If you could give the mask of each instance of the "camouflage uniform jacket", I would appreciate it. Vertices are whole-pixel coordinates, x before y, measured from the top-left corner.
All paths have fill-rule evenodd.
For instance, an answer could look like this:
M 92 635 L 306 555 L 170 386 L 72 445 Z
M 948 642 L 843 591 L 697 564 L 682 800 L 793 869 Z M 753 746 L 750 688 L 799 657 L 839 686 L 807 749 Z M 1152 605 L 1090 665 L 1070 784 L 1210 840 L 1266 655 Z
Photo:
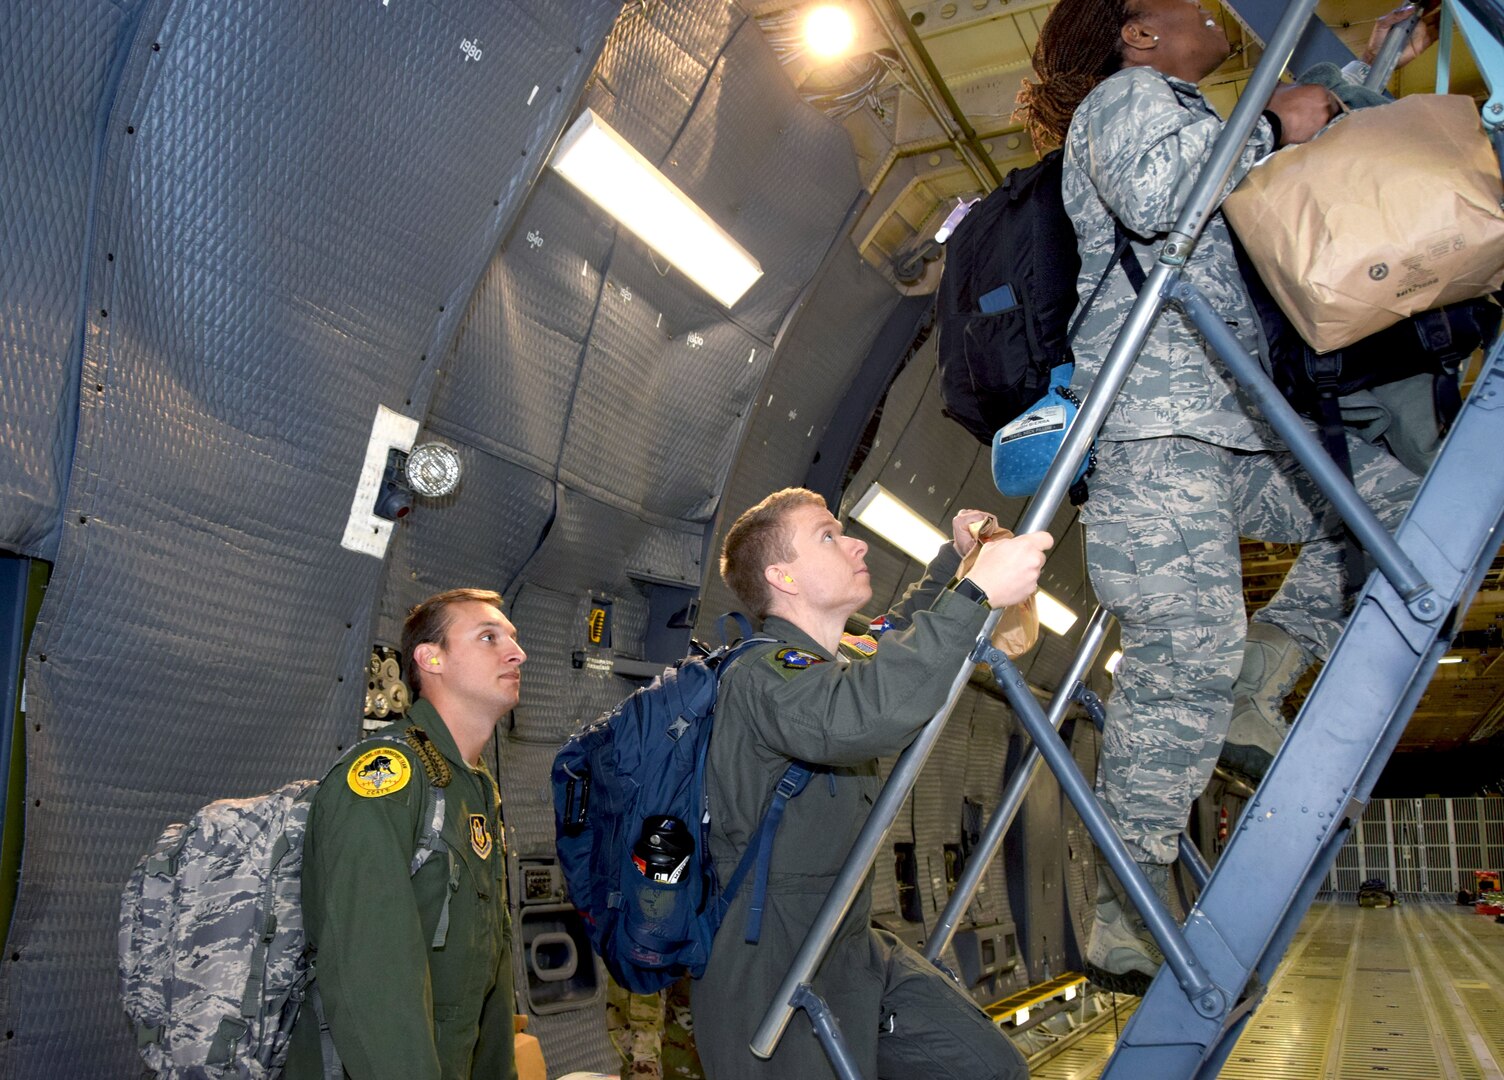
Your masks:
M 315 946 L 316 981 L 337 1049 L 349 1077 L 412 1080 L 514 1079 L 511 944 L 498 789 L 488 771 L 466 765 L 444 723 L 430 704 L 419 698 L 395 735 L 409 725 L 423 730 L 441 759 L 434 772 L 448 774 L 442 839 L 446 846 L 412 875 L 409 866 L 424 829 L 423 810 L 429 777 L 417 752 L 380 745 L 404 760 L 392 762 L 396 775 L 374 793 L 360 784 L 356 769 L 371 751 L 370 744 L 356 744 L 320 787 L 311 810 L 305 842 L 303 903 L 309 938 Z M 317 1018 L 305 1003 L 295 1029 L 286 1080 L 308 1080 L 322 1075 Z M 441 947 L 433 947 L 448 893 L 448 927 Z
M 871 658 L 843 645 L 840 658 L 831 655 L 796 625 L 774 616 L 765 620 L 761 632 L 780 641 L 745 652 L 723 678 L 705 775 L 712 823 L 711 848 L 721 880 L 729 880 L 790 759 L 799 758 L 818 767 L 805 792 L 789 802 L 774 844 L 760 944 L 746 944 L 744 934 L 752 889 L 746 884 L 736 897 L 717 936 L 707 972 L 693 987 L 696 1041 L 710 1071 L 731 1059 L 726 1075 L 791 1075 L 779 1060 L 758 1063 L 745 1047 L 750 1029 L 763 1014 L 868 815 L 881 785 L 877 757 L 899 752 L 939 708 L 987 613 L 982 606 L 943 588 L 960 564 L 954 548 L 947 543 L 889 617 L 893 626 Z M 850 1040 L 875 1036 L 882 977 L 868 986 L 870 877 L 841 925 L 815 985 L 841 1019 Z M 876 1039 L 853 1050 L 875 1076 Z
M 1194 85 L 1142 66 L 1122 69 L 1099 84 L 1077 108 L 1066 139 L 1062 183 L 1063 203 L 1075 226 L 1082 264 L 1077 287 L 1083 303 L 1109 268 L 1116 243 L 1113 214 L 1134 237 L 1133 249 L 1143 266 L 1151 267 L 1163 234 L 1174 225 L 1224 123 Z M 1101 438 L 1118 441 L 1173 435 L 1188 436 L 1227 447 L 1252 450 L 1281 447 L 1263 419 L 1181 310 L 1168 306 L 1159 315 L 1103 426 Z M 1184 273 L 1224 317 L 1252 356 L 1263 356 L 1262 335 L 1238 271 L 1226 222 L 1219 212 L 1212 215 Z M 1087 393 L 1136 298 L 1127 278 L 1115 265 L 1075 340 L 1075 390 Z M 1231 177 L 1229 191 L 1274 145 L 1269 123 L 1261 118 Z

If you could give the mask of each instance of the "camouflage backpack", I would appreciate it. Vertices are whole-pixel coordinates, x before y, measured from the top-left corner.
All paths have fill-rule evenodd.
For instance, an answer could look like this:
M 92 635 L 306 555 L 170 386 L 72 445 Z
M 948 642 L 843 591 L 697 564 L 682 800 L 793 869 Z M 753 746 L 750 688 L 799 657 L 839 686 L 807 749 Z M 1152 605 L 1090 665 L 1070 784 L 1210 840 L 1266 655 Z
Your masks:
M 185 823 L 171 824 L 133 871 L 122 897 L 118 944 L 123 1005 L 148 1068 L 160 1078 L 237 1078 L 268 1080 L 279 1075 L 288 1055 L 291 1030 L 303 1000 L 314 991 L 301 907 L 302 841 L 318 780 L 303 779 L 254 798 L 213 801 Z M 447 850 L 440 833 L 444 819 L 444 788 L 431 782 L 425 784 L 424 831 L 410 866 L 413 874 L 435 853 Z M 344 1075 L 326 1037 L 325 1068 L 334 1076 Z M 427 737 L 412 728 L 409 736 Z

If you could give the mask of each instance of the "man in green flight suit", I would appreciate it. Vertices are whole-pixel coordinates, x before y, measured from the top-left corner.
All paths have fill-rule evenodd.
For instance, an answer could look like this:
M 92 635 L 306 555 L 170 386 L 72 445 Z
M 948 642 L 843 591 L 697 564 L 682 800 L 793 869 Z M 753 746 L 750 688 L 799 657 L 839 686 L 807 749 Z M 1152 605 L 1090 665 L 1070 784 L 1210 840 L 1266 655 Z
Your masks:
M 843 636 L 846 621 L 872 599 L 863 542 L 845 535 L 819 494 L 786 488 L 744 513 L 727 532 L 721 575 L 776 642 L 744 651 L 723 676 L 706 771 L 712 851 L 721 880 L 728 881 L 791 758 L 812 764 L 817 772 L 802 795 L 789 801 L 774 845 L 759 943 L 744 941 L 752 888 L 740 889 L 717 936 L 705 975 L 691 989 L 696 1040 L 709 1080 L 818 1080 L 836 1075 L 806 1022 L 796 1020 L 769 1061 L 756 1059 L 748 1045 L 882 786 L 876 758 L 901 750 L 940 707 L 987 615 L 987 607 L 1016 604 L 1034 592 L 1052 537 L 1046 532 L 988 543 L 965 578 L 945 586 L 976 542 L 968 527 L 987 515 L 965 510 L 953 520 L 954 544 L 944 544 L 886 622 L 893 626 L 876 649 L 869 639 Z M 863 1077 L 916 1079 L 1013 1080 L 1027 1075 L 1023 1057 L 954 983 L 891 935 L 869 928 L 870 878 L 840 927 L 813 985 L 835 1013 Z
M 356 1080 L 469 1080 L 515 1080 L 510 923 L 506 898 L 505 859 L 498 787 L 481 759 L 499 721 L 517 704 L 524 653 L 494 591 L 458 589 L 433 596 L 413 609 L 405 622 L 402 646 L 408 682 L 417 698 L 395 746 L 391 740 L 355 745 L 318 789 L 308 823 L 304 849 L 303 904 L 309 937 L 315 947 L 316 989 L 344 1074 Z M 325 1075 L 317 1012 L 305 1004 L 294 1031 L 286 1080 L 307 1080 Z M 443 817 L 438 848 L 414 873 L 411 865 L 430 823 L 424 820 L 430 788 L 443 789 Z

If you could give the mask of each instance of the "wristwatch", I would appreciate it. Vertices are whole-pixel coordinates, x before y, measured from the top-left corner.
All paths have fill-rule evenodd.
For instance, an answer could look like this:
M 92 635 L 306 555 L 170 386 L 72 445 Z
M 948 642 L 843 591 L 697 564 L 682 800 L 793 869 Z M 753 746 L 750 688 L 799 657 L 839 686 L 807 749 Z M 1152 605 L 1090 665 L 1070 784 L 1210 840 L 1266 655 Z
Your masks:
M 955 593 L 972 601 L 985 608 L 990 608 L 985 591 L 968 578 L 963 577 L 954 583 L 952 588 Z

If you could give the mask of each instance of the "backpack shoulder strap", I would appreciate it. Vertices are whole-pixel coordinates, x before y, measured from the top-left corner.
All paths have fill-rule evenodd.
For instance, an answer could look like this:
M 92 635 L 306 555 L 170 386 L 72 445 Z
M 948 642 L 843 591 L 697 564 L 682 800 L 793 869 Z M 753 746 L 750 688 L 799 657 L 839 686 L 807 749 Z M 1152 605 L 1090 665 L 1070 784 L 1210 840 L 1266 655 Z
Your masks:
M 1115 250 L 1111 261 L 1085 303 L 1073 318 L 1067 333 L 1067 347 L 1074 340 L 1082 322 L 1090 312 L 1111 274 L 1113 262 L 1121 266 L 1135 293 L 1141 292 L 1146 280 L 1146 276 L 1132 249 L 1131 237 L 1118 219 L 1113 217 L 1116 240 Z
M 445 818 L 445 789 L 429 783 L 425 796 L 423 815 L 423 831 L 410 865 L 410 876 L 415 875 L 430 857 L 442 853 L 448 864 L 450 888 L 446 889 L 443 903 L 431 945 L 432 950 L 442 948 L 446 943 L 450 917 L 450 900 L 456 885 L 457 865 L 448 844 L 442 839 L 442 829 Z
M 754 629 L 748 617 L 739 611 L 728 611 L 719 617 L 716 624 L 717 634 L 724 645 L 731 645 L 731 639 L 727 633 L 727 621 L 734 621 L 740 633 L 740 637 L 744 642 L 753 637 Z
M 814 772 L 814 768 L 804 762 L 792 761 L 775 787 L 772 801 L 722 895 L 721 902 L 724 908 L 730 905 L 747 874 L 755 864 L 756 874 L 744 939 L 751 945 L 759 942 L 774 838 L 789 800 L 799 795 L 806 787 Z
M 708 658 L 714 669 L 718 680 L 730 670 L 731 665 L 745 653 L 751 651 L 757 647 L 769 644 L 779 644 L 781 640 L 770 636 L 760 635 L 745 638 L 734 645 L 724 645 Z

